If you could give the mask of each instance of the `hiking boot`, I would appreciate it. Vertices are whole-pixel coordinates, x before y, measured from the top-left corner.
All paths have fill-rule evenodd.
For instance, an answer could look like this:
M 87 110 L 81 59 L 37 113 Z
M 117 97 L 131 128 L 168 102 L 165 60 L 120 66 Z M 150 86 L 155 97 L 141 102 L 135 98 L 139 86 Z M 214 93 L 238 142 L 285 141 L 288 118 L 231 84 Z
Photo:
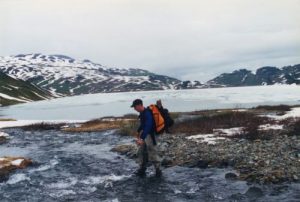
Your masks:
M 146 176 L 146 169 L 144 168 L 140 168 L 138 169 L 133 173 L 137 176 L 141 176 L 140 177 Z
M 158 167 L 156 170 L 155 176 L 157 177 L 161 177 L 162 176 L 162 172 Z

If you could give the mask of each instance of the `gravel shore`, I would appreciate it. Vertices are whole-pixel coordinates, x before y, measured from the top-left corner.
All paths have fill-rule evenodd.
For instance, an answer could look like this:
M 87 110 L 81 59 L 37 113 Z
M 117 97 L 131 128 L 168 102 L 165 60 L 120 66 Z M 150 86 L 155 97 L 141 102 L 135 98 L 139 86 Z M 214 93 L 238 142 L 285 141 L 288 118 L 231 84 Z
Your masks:
M 234 168 L 238 174 L 230 173 L 225 177 L 232 179 L 238 179 L 263 184 L 289 182 L 299 182 L 300 176 L 300 134 L 296 133 L 293 127 L 298 126 L 299 121 L 292 124 L 286 124 L 282 127 L 270 127 L 264 130 L 260 130 L 258 138 L 250 139 L 240 135 L 230 136 L 226 136 L 207 134 L 196 134 L 182 133 L 166 134 L 160 135 L 159 142 L 159 151 L 162 158 L 162 165 L 166 167 L 175 166 L 199 167 L 204 169 L 210 167 L 225 167 L 229 166 Z M 135 158 L 137 147 L 135 144 L 128 144 L 126 145 L 119 145 L 111 150 L 121 154 L 126 155 L 131 158 Z

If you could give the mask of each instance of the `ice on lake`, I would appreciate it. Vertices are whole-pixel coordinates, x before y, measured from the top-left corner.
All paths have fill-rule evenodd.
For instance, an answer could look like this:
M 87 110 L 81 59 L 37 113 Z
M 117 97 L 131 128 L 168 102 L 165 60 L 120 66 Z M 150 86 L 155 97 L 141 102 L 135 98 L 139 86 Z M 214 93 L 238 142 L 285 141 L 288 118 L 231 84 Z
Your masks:
M 0 108 L 0 114 L 1 118 L 14 118 L 20 120 L 87 120 L 107 116 L 118 116 L 130 113 L 135 113 L 130 106 L 133 99 L 140 98 L 144 100 L 145 106 L 154 103 L 158 99 L 162 99 L 164 105 L 171 111 L 182 112 L 187 111 L 211 109 L 234 108 L 247 108 L 259 105 L 296 104 L 300 104 L 300 86 L 294 85 L 274 85 L 272 86 L 238 87 L 230 88 L 214 88 L 206 89 L 184 90 L 151 91 L 137 92 L 111 93 L 105 93 L 82 95 L 28 103 L 5 107 Z

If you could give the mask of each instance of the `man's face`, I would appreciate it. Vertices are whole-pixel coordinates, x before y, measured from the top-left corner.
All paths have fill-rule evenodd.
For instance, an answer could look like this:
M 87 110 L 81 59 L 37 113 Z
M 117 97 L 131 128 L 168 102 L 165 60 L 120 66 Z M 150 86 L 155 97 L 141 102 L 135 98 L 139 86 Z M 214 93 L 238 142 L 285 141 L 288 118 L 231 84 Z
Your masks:
M 133 107 L 135 108 L 134 109 L 138 112 L 142 112 L 144 109 L 143 105 L 137 105 Z

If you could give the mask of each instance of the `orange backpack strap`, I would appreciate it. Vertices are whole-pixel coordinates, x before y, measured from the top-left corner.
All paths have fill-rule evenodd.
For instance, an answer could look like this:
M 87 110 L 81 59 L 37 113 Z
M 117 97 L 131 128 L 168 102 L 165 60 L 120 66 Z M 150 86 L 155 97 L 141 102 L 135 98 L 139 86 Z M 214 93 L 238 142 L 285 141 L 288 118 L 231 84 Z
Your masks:
M 149 107 L 152 112 L 153 118 L 155 122 L 156 130 L 157 133 L 162 133 L 165 127 L 165 121 L 156 105 L 153 104 L 149 106 Z

